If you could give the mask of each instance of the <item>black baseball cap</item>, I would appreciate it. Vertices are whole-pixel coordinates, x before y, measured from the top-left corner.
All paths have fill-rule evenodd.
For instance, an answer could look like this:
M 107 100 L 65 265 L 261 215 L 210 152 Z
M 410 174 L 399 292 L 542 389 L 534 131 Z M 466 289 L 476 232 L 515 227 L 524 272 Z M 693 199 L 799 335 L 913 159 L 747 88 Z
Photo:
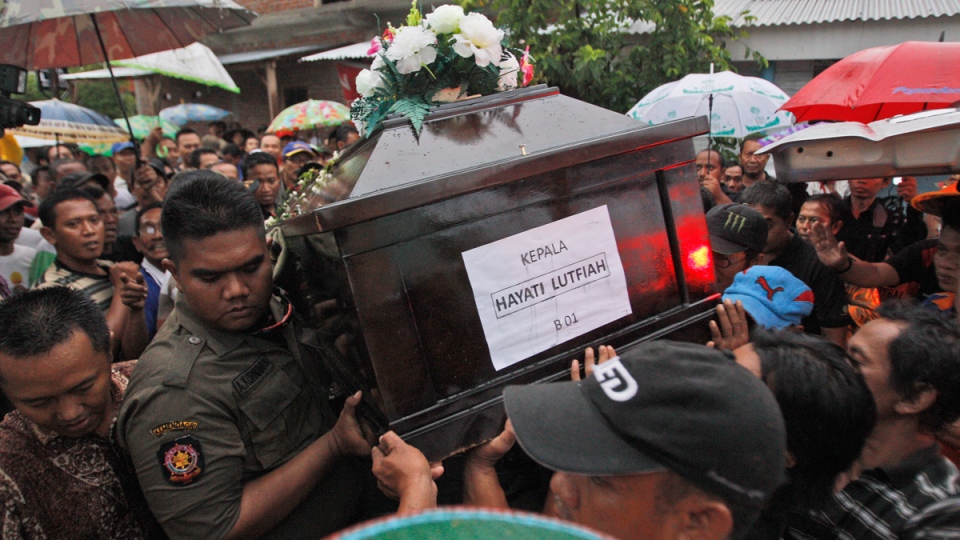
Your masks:
M 711 208 L 706 215 L 707 226 L 712 249 L 717 252 L 725 255 L 737 253 L 752 249 L 758 253 L 763 252 L 767 242 L 768 226 L 762 214 L 746 205 L 735 203 L 728 203 Z
M 786 433 L 782 416 L 772 393 L 761 380 L 736 363 L 729 354 L 695 344 L 656 341 L 640 344 L 621 352 L 620 356 L 597 366 L 592 376 L 580 382 L 568 382 L 505 388 L 504 404 L 521 446 L 533 459 L 550 469 L 588 476 L 621 475 L 670 470 L 706 491 L 749 507 L 760 508 L 785 478 Z

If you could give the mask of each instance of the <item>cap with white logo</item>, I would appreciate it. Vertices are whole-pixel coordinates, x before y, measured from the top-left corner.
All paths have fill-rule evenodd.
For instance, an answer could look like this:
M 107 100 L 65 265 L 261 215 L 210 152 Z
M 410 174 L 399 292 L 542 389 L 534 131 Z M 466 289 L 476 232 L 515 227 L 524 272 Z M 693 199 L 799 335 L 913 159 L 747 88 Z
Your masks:
M 620 356 L 596 367 L 592 376 L 583 381 L 512 387 L 504 390 L 504 403 L 522 448 L 534 459 L 548 468 L 583 475 L 620 475 L 671 470 L 705 491 L 758 509 L 785 478 L 786 433 L 779 409 L 770 390 L 747 370 L 737 365 L 728 354 L 698 345 L 665 341 L 646 342 L 619 352 Z

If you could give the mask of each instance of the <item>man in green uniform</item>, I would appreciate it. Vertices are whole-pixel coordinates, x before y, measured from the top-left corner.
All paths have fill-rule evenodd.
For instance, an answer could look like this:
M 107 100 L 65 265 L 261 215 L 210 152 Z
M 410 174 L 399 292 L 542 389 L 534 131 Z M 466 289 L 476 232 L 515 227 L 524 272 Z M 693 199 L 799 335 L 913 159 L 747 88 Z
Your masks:
M 293 537 L 317 539 L 348 524 L 353 516 L 362 466 L 353 456 L 368 456 L 371 451 L 354 414 L 360 393 L 349 398 L 338 420 L 328 406 L 325 378 L 316 358 L 305 357 L 291 305 L 275 294 L 261 211 L 255 199 L 242 185 L 207 170 L 186 173 L 165 200 L 161 221 L 170 258 L 162 263 L 175 277 L 180 291 L 175 310 L 141 358 L 132 378 L 118 420 L 119 443 L 132 455 L 139 481 L 153 513 L 171 538 Z

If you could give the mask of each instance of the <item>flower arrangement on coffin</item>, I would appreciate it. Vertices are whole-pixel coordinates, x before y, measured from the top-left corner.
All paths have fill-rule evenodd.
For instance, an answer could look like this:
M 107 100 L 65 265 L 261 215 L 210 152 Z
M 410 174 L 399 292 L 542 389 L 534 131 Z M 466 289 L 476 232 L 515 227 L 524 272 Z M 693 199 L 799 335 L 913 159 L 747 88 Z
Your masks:
M 335 179 L 332 169 L 338 164 L 340 157 L 339 152 L 335 152 L 333 156 L 325 162 L 322 167 L 312 168 L 304 172 L 290 190 L 286 192 L 285 196 L 277 201 L 276 214 L 265 221 L 265 226 L 269 229 L 274 227 L 284 220 L 301 214 L 311 209 L 311 202 L 322 195 L 323 190 Z
M 496 28 L 488 18 L 478 13 L 466 14 L 460 6 L 442 5 L 423 18 L 414 1 L 405 25 L 397 28 L 388 25 L 383 35 L 373 39 L 368 54 L 375 57 L 370 69 L 362 70 L 356 79 L 356 89 L 361 96 L 351 106 L 351 118 L 363 137 L 372 134 L 389 114 L 398 113 L 410 119 L 418 137 L 430 105 L 527 86 L 533 78 L 533 69 L 528 49 L 517 58 L 520 51 L 510 51 L 504 39 L 504 31 Z

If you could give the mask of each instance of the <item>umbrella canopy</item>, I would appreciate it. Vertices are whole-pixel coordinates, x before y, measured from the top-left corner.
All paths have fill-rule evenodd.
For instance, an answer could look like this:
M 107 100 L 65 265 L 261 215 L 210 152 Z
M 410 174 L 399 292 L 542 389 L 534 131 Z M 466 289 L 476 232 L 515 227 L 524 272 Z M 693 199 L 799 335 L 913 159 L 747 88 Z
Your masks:
M 170 77 L 186 80 L 209 86 L 218 87 L 231 92 L 240 93 L 240 90 L 214 53 L 206 46 L 198 42 L 183 48 L 160 52 L 125 60 L 113 61 L 114 65 L 145 70 Z
M 105 61 L 137 57 L 156 52 L 184 47 L 197 41 L 207 34 L 247 25 L 257 16 L 231 0 L 59 0 L 55 2 L 32 0 L 6 0 L 0 18 L 0 63 L 16 65 L 31 70 L 88 65 Z M 94 27 L 94 19 L 99 27 L 109 58 L 104 58 Z
M 446 508 L 430 510 L 414 515 L 393 516 L 363 523 L 329 537 L 333 540 L 435 540 L 461 538 L 477 540 L 537 540 L 545 538 L 556 540 L 603 540 L 609 537 L 568 521 L 563 521 L 543 515 L 512 511 L 501 511 L 471 508 Z
M 275 133 L 279 135 L 320 128 L 336 126 L 350 120 L 350 108 L 338 102 L 325 100 L 308 100 L 284 109 L 271 123 L 267 129 L 267 133 Z
M 157 127 L 161 127 L 164 135 L 174 137 L 179 129 L 178 126 L 157 116 L 152 116 L 136 115 L 128 118 L 133 131 L 133 136 L 140 140 L 145 139 L 151 130 Z M 113 122 L 122 128 L 126 125 L 123 118 L 116 118 Z
M 742 138 L 751 133 L 781 129 L 793 123 L 789 115 L 776 111 L 789 97 L 776 86 L 764 79 L 742 76 L 728 71 L 712 74 L 691 74 L 677 81 L 660 86 L 642 98 L 627 114 L 636 119 L 654 125 L 688 117 L 709 115 L 709 97 L 713 95 L 713 107 L 711 119 L 711 132 L 713 136 Z
M 898 45 L 871 48 L 853 54 L 836 63 L 821 73 L 795 94 L 782 108 L 793 113 L 798 121 L 826 120 L 868 122 L 929 109 L 944 108 L 960 100 L 960 43 L 906 42 Z
M 210 105 L 190 103 L 187 103 L 162 109 L 159 113 L 160 118 L 178 126 L 182 126 L 191 122 L 209 122 L 219 120 L 224 118 L 230 114 L 230 112 Z
M 126 131 L 116 126 L 110 118 L 90 109 L 55 99 L 32 102 L 30 103 L 41 110 L 41 122 L 35 126 L 24 126 L 8 131 L 16 135 L 69 143 L 112 143 L 126 141 L 129 137 Z

